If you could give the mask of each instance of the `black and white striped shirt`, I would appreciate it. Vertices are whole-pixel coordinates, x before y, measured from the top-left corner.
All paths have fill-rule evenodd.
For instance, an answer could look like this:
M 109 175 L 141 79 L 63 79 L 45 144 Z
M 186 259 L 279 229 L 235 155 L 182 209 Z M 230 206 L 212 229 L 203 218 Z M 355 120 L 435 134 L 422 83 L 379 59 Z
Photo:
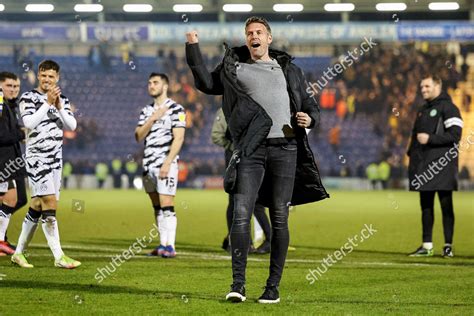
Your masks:
M 21 116 L 28 130 L 26 141 L 26 149 L 25 156 L 30 167 L 35 167 L 39 170 L 46 168 L 53 169 L 58 169 L 62 167 L 62 157 L 63 129 L 65 126 L 74 130 L 76 126 L 76 122 L 74 118 L 69 100 L 63 95 L 59 96 L 63 108 L 59 112 L 54 106 L 47 103 L 47 95 L 35 90 L 31 90 L 23 94 L 20 99 L 20 110 Z M 43 165 L 40 169 L 39 164 Z
M 151 169 L 160 168 L 169 153 L 173 138 L 173 134 L 172 130 L 175 128 L 185 128 L 186 124 L 186 116 L 183 106 L 168 98 L 164 103 L 160 105 L 150 104 L 146 105 L 142 110 L 139 117 L 138 126 L 143 126 L 152 115 L 156 109 L 168 106 L 169 108 L 161 118 L 153 124 L 151 130 L 145 138 L 145 145 L 143 162 L 143 166 L 145 173 Z M 176 156 L 175 161 L 179 160 L 179 156 Z

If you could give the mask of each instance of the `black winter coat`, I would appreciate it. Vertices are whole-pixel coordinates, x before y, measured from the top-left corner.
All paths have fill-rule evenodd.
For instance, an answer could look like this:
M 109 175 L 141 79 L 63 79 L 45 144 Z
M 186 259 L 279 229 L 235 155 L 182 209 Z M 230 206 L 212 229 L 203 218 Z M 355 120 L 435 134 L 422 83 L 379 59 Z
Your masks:
M 226 46 L 226 51 L 222 62 L 210 73 L 204 63 L 198 44 L 192 44 L 186 43 L 186 54 L 187 62 L 193 74 L 196 88 L 207 94 L 218 95 L 223 95 L 223 102 L 222 106 L 235 147 L 241 150 L 243 156 L 249 156 L 265 141 L 273 123 L 266 111 L 240 88 L 237 82 L 236 71 L 237 62 L 247 62 L 250 58 L 250 52 L 246 46 L 236 47 L 231 49 Z M 309 145 L 305 129 L 297 126 L 296 121 L 293 114 L 292 122 L 296 136 L 298 146 L 296 174 L 292 201 L 292 205 L 304 204 L 324 199 L 330 196 L 322 185 L 319 172 Z M 269 53 L 281 66 L 287 82 L 287 88 L 291 102 L 290 107 L 292 113 L 305 112 L 312 118 L 311 128 L 318 124 L 320 119 L 319 108 L 313 98 L 306 92 L 307 85 L 302 70 L 292 63 L 292 57 L 284 52 L 270 49 Z M 266 190 L 272 186 L 265 184 L 265 179 L 259 193 L 259 202 L 268 207 L 271 194 Z
M 0 117 L 0 182 L 4 182 L 13 179 L 26 176 L 26 171 L 24 165 L 24 160 L 18 163 L 19 159 L 23 159 L 21 151 L 20 142 L 25 136 L 19 125 L 17 116 L 15 111 L 16 103 L 4 100 L 2 114 Z
M 407 153 L 410 158 L 409 167 L 409 187 L 411 191 L 431 191 L 446 190 L 448 191 L 457 190 L 458 184 L 458 146 L 461 138 L 463 122 L 458 108 L 453 104 L 450 96 L 443 91 L 437 98 L 424 104 L 418 111 L 416 120 L 413 129 L 411 142 Z M 423 145 L 418 142 L 417 137 L 417 133 L 425 133 L 429 134 L 429 139 L 427 144 Z

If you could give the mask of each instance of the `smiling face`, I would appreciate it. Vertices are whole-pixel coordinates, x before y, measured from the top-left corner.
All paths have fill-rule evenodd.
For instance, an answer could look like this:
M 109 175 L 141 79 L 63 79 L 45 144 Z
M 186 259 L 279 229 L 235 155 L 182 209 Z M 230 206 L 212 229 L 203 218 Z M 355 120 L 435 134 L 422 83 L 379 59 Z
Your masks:
M 272 35 L 269 33 L 264 24 L 259 23 L 255 22 L 250 24 L 246 28 L 246 45 L 250 52 L 251 58 L 254 60 L 270 60 L 268 53 L 269 47 L 272 42 Z
M 46 70 L 42 69 L 40 69 L 37 77 L 39 83 L 38 90 L 43 93 L 46 93 L 53 88 L 54 88 L 59 80 L 59 74 L 56 70 L 50 69 Z
M 422 96 L 424 100 L 430 101 L 434 99 L 440 95 L 441 91 L 441 84 L 440 84 L 436 82 L 431 78 L 427 78 L 422 80 L 420 84 L 421 92 Z

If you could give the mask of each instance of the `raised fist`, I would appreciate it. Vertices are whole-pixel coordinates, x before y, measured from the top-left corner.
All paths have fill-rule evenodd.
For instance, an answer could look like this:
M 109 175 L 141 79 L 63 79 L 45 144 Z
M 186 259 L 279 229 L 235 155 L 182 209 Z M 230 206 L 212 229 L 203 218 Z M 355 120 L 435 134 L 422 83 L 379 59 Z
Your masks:
M 186 32 L 186 38 L 188 43 L 191 44 L 198 43 L 198 36 L 197 31 L 193 30 L 189 32 Z

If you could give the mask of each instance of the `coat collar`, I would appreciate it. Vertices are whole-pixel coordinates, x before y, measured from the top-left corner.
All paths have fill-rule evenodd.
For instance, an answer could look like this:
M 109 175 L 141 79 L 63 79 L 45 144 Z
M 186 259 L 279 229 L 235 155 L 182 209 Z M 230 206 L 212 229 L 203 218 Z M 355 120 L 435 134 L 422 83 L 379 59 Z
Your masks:
M 452 100 L 449 94 L 448 94 L 444 91 L 442 91 L 440 95 L 434 99 L 430 101 L 427 101 L 425 105 L 426 107 L 430 107 L 446 102 L 452 103 Z
M 250 53 L 246 45 L 230 48 L 225 42 L 224 44 L 226 51 L 226 55 L 234 59 L 234 61 L 241 62 L 247 62 L 251 58 Z M 270 57 L 276 60 L 282 67 L 286 67 L 294 58 L 290 55 L 288 53 L 270 48 L 269 53 Z

